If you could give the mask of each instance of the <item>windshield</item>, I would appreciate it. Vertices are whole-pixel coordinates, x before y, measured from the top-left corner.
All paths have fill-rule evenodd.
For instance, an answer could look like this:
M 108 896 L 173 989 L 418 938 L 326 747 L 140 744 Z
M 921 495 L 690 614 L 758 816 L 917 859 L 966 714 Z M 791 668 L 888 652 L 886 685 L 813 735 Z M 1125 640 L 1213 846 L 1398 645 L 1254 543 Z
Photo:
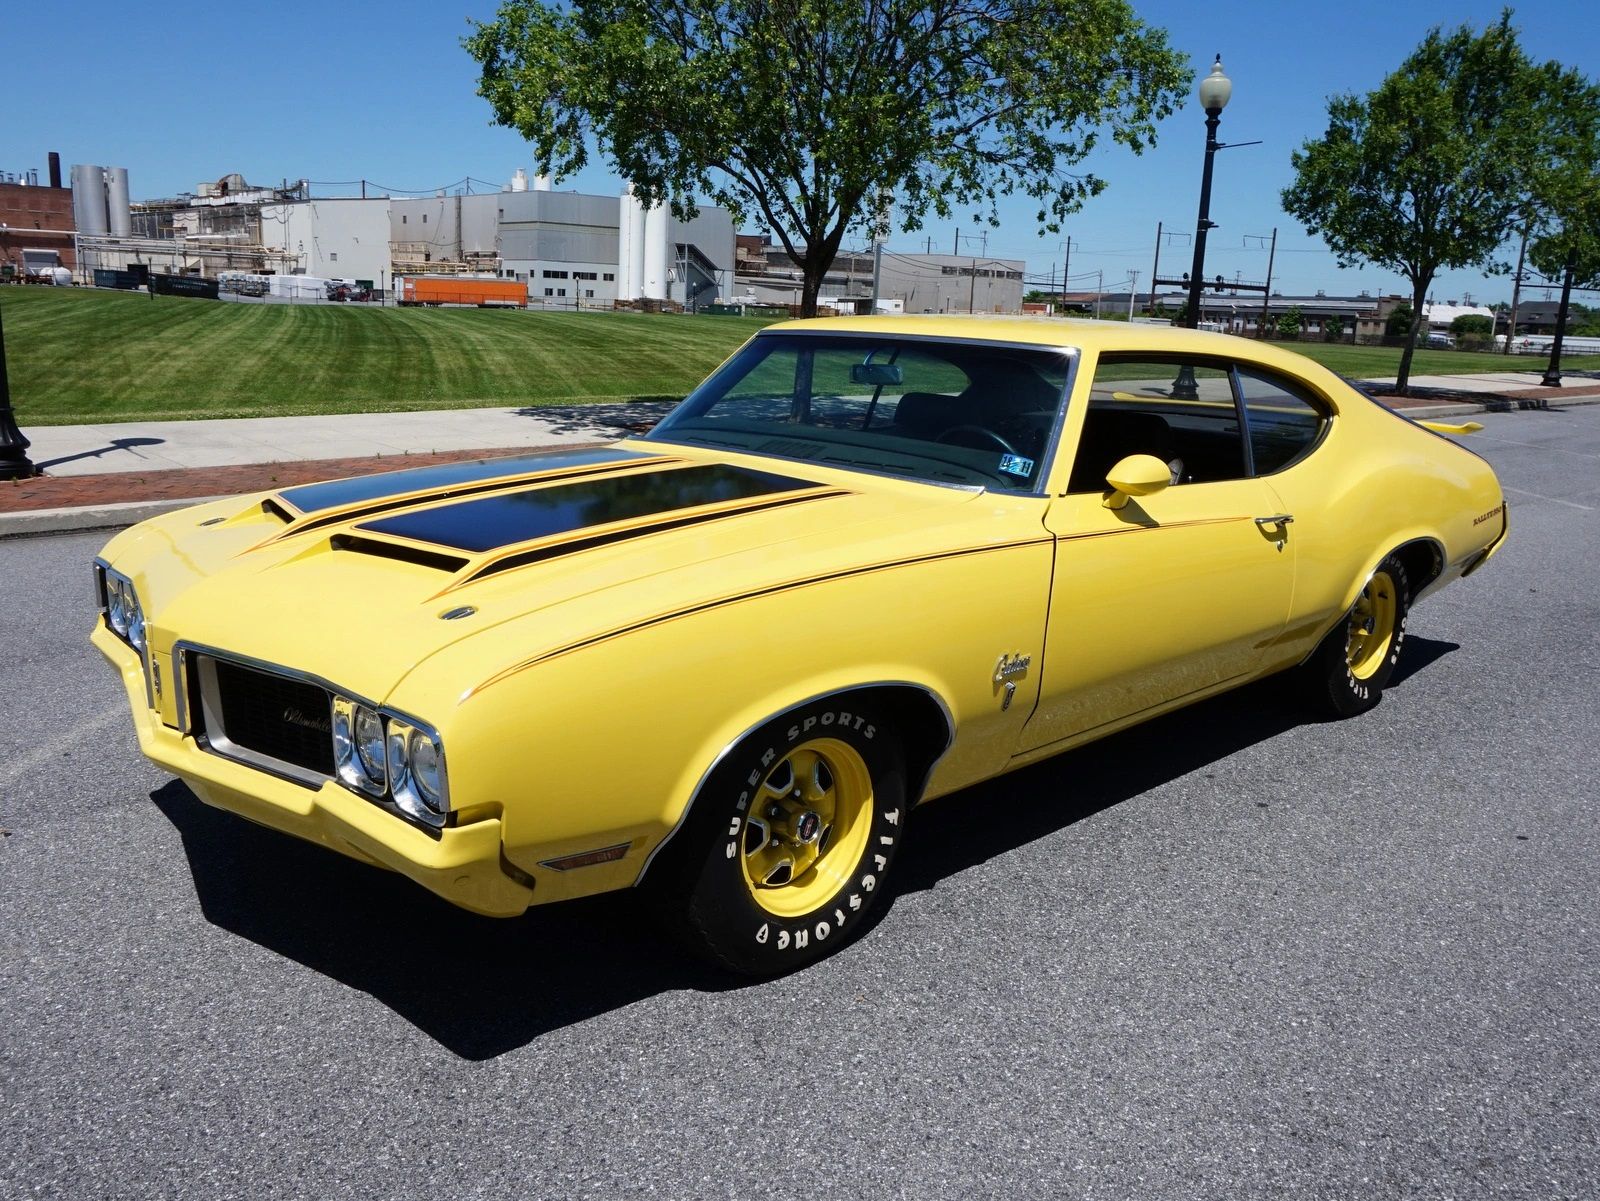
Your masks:
M 1029 491 L 1038 488 L 1065 393 L 1070 356 L 1061 350 L 872 335 L 774 334 L 759 335 L 687 398 L 648 436 L 652 439 L 694 443 L 893 474 L 926 482 Z

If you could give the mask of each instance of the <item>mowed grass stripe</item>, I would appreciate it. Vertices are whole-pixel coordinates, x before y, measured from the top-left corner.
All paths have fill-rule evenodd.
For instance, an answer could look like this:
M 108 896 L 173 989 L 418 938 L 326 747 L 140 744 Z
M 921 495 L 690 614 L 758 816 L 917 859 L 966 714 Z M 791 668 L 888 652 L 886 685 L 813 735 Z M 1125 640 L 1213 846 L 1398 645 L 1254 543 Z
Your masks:
M 77 289 L 7 288 L 2 294 L 13 399 L 21 422 L 37 424 L 383 411 L 524 404 L 541 405 L 682 396 L 763 323 L 755 319 L 597 313 L 559 314 L 457 309 L 382 309 L 357 305 L 255 305 Z
M 358 305 L 256 305 L 81 289 L 1 288 L 13 401 L 22 425 L 392 411 L 520 405 L 534 406 L 682 396 L 764 322 L 759 319 L 447 309 L 381 309 Z M 1306 343 L 1291 347 L 1343 374 L 1359 378 L 1392 377 L 1398 368 L 1398 349 Z M 1544 359 L 1419 349 L 1412 370 L 1417 375 L 1543 369 Z M 1600 369 L 1600 355 L 1566 359 L 1571 371 Z

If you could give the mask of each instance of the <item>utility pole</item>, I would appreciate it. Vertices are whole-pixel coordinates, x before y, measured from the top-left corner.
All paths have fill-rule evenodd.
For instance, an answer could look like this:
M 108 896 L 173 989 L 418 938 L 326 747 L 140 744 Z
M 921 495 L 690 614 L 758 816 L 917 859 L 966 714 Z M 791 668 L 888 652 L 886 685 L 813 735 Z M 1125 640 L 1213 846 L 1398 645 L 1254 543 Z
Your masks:
M 1262 313 L 1258 328 L 1258 338 L 1262 339 L 1266 338 L 1266 329 L 1269 311 L 1272 275 L 1275 257 L 1275 247 L 1277 230 L 1274 226 L 1269 249 L 1269 259 L 1263 299 Z M 1352 332 L 1352 345 L 1354 345 L 1354 332 Z
M 1103 269 L 1097 269 L 1097 286 L 1095 298 L 1095 319 L 1099 321 L 1101 314 L 1101 298 L 1103 290 Z
M 971 285 L 969 291 L 969 315 L 975 313 L 975 289 L 977 274 L 977 260 L 973 257 L 971 268 Z
M 1531 223 L 1526 220 L 1523 227 L 1517 267 L 1514 279 L 1514 286 L 1510 317 L 1506 337 L 1506 341 L 1503 353 L 1509 357 L 1511 351 L 1512 341 L 1514 337 L 1520 299 L 1520 291 L 1523 275 L 1526 249 Z
M 956 227 L 954 243 L 952 254 L 954 256 L 958 256 L 959 252 L 960 234 L 959 227 Z
M 1156 305 L 1156 290 L 1159 274 L 1159 262 L 1163 233 L 1163 223 L 1158 221 L 1156 241 L 1151 280 L 1149 315 L 1154 317 Z
M 1072 240 L 1070 234 L 1065 241 L 1065 260 L 1063 266 L 1062 289 L 1062 297 L 1063 309 L 1065 306 L 1065 293 L 1067 289 L 1070 275 L 1070 259 L 1072 247 Z
M 877 315 L 880 292 L 882 245 L 881 240 L 874 239 L 874 258 L 872 282 L 872 291 L 869 315 Z
M 1138 270 L 1130 270 L 1130 282 L 1128 308 L 1128 319 L 1130 323 L 1133 318 L 1136 293 L 1136 286 Z

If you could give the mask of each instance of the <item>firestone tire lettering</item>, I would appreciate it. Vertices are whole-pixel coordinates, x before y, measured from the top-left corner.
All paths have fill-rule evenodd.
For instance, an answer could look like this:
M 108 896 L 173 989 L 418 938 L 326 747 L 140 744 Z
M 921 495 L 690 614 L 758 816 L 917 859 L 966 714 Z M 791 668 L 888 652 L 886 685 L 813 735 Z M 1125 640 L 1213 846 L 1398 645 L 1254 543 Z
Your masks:
M 835 949 L 861 929 L 891 869 L 901 838 L 905 809 L 905 770 L 899 740 L 879 734 L 883 719 L 859 706 L 819 703 L 805 708 L 753 734 L 707 781 L 700 803 L 716 804 L 717 792 L 727 798 L 717 820 L 715 848 L 699 867 L 687 866 L 684 920 L 678 927 L 691 946 L 720 965 L 748 975 L 768 975 L 792 969 Z M 837 865 L 846 882 L 807 911 L 780 917 L 758 902 L 746 880 L 742 855 L 745 826 L 762 805 L 760 788 L 775 766 L 798 743 L 824 738 L 846 743 L 861 758 L 870 777 L 872 796 L 868 830 L 857 861 Z

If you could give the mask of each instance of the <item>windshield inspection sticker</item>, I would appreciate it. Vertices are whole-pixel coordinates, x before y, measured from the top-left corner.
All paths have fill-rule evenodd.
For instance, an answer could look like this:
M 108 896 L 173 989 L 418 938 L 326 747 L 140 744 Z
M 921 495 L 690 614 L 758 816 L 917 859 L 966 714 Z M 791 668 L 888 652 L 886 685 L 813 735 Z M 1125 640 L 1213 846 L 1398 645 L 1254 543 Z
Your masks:
M 1031 475 L 1035 465 L 1034 460 L 1013 454 L 1006 454 L 1001 457 L 998 467 L 1002 473 L 1023 477 Z

